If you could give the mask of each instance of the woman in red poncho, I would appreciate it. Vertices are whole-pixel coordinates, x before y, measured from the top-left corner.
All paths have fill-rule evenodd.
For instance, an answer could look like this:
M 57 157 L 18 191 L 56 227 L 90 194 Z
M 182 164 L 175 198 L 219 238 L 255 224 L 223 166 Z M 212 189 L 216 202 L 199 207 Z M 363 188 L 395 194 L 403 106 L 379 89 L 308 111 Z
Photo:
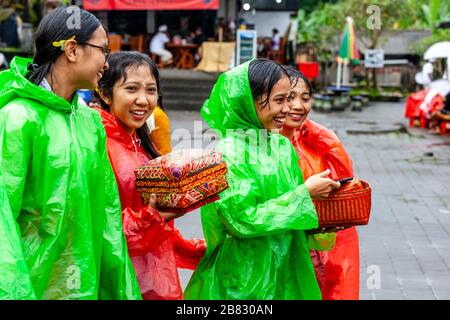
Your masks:
M 299 156 L 299 164 L 305 179 L 316 173 L 322 172 L 327 169 L 331 171 L 329 177 L 336 180 L 354 176 L 351 159 L 334 132 L 306 118 L 311 109 L 311 102 L 312 88 L 304 75 L 292 68 L 288 68 L 287 70 L 293 84 L 291 95 L 291 111 L 288 115 L 282 133 L 291 140 Z M 312 250 L 311 255 L 322 294 L 323 300 L 355 300 L 359 299 L 359 246 L 357 232 L 355 226 L 336 233 L 336 243 L 333 249 L 329 251 L 320 251 Z
M 157 105 L 159 90 L 159 73 L 153 61 L 146 55 L 136 52 L 119 52 L 110 56 L 108 60 L 110 66 L 99 81 L 99 93 L 102 99 L 102 109 L 98 109 L 106 130 L 108 152 L 119 188 L 120 198 L 123 211 L 123 228 L 126 236 L 129 252 L 144 299 L 182 299 L 183 295 L 179 280 L 177 268 L 194 269 L 203 256 L 206 248 L 203 240 L 185 240 L 175 227 L 173 221 L 179 215 L 161 212 L 155 209 L 155 198 L 148 204 L 143 204 L 140 195 L 135 188 L 135 168 L 146 164 L 152 159 L 159 156 L 150 138 L 146 121 Z

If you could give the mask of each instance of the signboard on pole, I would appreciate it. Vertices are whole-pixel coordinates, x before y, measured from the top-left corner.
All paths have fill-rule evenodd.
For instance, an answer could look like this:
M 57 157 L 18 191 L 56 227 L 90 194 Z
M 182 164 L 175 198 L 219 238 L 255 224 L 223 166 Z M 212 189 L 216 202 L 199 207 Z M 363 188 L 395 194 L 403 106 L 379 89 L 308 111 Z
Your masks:
M 374 49 L 370 50 L 365 50 L 364 57 L 365 55 L 365 67 L 368 68 L 380 68 L 384 67 L 384 51 L 381 49 Z
M 237 30 L 236 53 L 236 66 L 241 64 L 252 59 L 256 58 L 257 52 L 257 34 L 256 30 Z

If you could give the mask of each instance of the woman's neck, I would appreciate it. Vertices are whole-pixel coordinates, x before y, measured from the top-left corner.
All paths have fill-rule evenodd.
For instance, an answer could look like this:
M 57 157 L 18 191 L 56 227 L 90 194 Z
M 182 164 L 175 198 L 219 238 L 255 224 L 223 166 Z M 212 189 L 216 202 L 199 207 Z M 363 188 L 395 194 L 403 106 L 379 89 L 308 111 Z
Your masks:
M 53 93 L 57 95 L 70 102 L 72 101 L 75 92 L 77 88 L 75 84 L 71 82 L 68 76 L 68 71 L 57 63 L 51 68 L 49 72 L 45 77 L 45 78 L 50 85 Z
M 288 127 L 284 126 L 281 133 L 291 141 L 294 136 L 295 132 L 295 128 Z

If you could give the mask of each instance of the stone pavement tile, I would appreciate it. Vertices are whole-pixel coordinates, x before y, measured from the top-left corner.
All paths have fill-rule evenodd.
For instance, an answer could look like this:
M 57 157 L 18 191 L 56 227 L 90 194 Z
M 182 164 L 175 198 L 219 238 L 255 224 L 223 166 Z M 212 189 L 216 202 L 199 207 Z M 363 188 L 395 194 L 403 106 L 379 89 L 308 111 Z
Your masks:
M 441 259 L 444 260 L 445 263 L 448 268 L 450 265 L 450 249 L 446 246 L 442 247 L 436 246 L 435 248 Z
M 420 264 L 425 272 L 434 271 L 448 271 L 450 276 L 450 271 L 448 267 L 445 263 L 441 262 L 440 259 L 435 259 L 437 260 L 429 260 L 431 261 L 424 260 L 420 260 Z
M 394 251 L 389 251 L 389 256 L 391 257 L 392 261 L 392 265 L 397 266 L 409 265 L 413 265 L 413 266 L 418 263 L 416 258 L 411 252 L 407 252 L 399 251 L 398 252 Z
M 376 294 L 372 291 L 362 291 L 364 292 L 360 292 L 360 300 L 376 300 Z
M 405 277 L 401 278 L 401 285 L 403 289 L 404 289 L 406 293 L 416 291 L 422 290 L 426 291 L 428 290 L 432 295 L 432 290 L 428 281 L 421 279 L 417 279 L 409 277 Z
M 428 237 L 427 236 L 422 230 L 418 229 L 410 230 L 403 228 L 405 235 L 406 240 L 412 247 L 417 246 L 430 245 L 432 244 Z
M 448 271 L 446 275 L 437 276 L 430 273 L 427 273 L 427 279 L 428 279 L 431 286 L 434 290 L 446 290 L 450 291 L 450 280 L 448 276 Z
M 415 267 L 411 268 L 399 267 L 395 267 L 395 274 L 397 274 L 399 279 L 407 278 L 419 280 L 420 279 L 425 279 L 425 274 L 423 270 L 419 268 Z
M 405 297 L 406 300 L 436 300 L 438 299 L 437 295 L 430 290 L 428 289 L 424 289 L 422 290 L 406 290 Z
M 414 220 L 421 224 L 424 223 L 432 223 L 436 224 L 439 222 L 427 206 L 422 206 L 419 208 L 413 206 L 415 205 L 410 205 L 410 213 Z
M 398 254 L 400 253 L 406 255 L 407 255 L 411 254 L 411 250 L 407 243 L 406 243 L 404 238 L 402 234 L 395 234 L 389 237 L 389 238 L 386 236 L 382 238 L 383 243 L 386 249 L 389 254 L 394 253 Z
M 399 277 L 395 275 L 395 273 L 389 270 L 387 274 L 385 269 L 381 269 L 380 280 L 380 288 L 384 290 L 385 289 L 401 289 L 402 287 L 401 283 L 398 280 Z
M 441 290 L 435 290 L 435 292 L 439 300 L 450 300 L 450 291 L 447 286 L 447 289 Z
M 433 244 L 448 247 L 450 250 L 450 239 L 446 231 L 442 225 L 438 224 L 426 225 L 425 224 L 421 226 L 425 229 L 425 232 L 428 237 Z
M 375 291 L 373 292 L 375 296 L 375 300 L 404 300 L 405 298 L 403 293 L 402 290 L 398 289 L 380 289 L 382 290 Z

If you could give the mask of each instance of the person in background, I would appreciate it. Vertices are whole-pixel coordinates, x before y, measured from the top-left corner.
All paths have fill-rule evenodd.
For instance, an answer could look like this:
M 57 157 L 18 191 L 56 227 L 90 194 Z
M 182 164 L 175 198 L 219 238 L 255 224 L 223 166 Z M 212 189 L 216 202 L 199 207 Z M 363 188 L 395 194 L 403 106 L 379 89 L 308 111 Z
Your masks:
M 0 4 L 0 42 L 4 43 L 7 47 L 20 47 L 20 40 L 21 20 L 14 9 L 10 0 L 3 0 Z
M 429 87 L 430 83 L 433 81 L 434 67 L 434 62 L 435 61 L 431 60 L 425 63 L 422 69 L 423 81 L 424 88 L 425 87 Z
M 146 122 L 149 128 L 151 140 L 153 141 L 156 148 L 161 155 L 164 155 L 172 151 L 172 147 L 170 133 L 170 122 L 169 118 L 165 112 L 161 102 L 158 102 L 157 106 L 156 106 L 154 111 Z
M 165 44 L 170 41 L 168 34 L 168 29 L 167 25 L 161 25 L 158 29 L 158 33 L 153 37 L 150 43 L 150 52 L 160 57 L 164 65 L 171 65 L 173 62 L 173 55 L 170 51 L 165 48 Z
M 272 29 L 271 49 L 271 50 L 276 51 L 278 51 L 280 48 L 280 42 L 281 40 L 278 29 L 274 28 L 275 29 Z
M 183 294 L 179 279 L 177 268 L 195 269 L 206 249 L 204 241 L 193 239 L 187 241 L 175 227 L 173 219 L 180 217 L 180 214 L 157 211 L 155 199 L 145 204 L 135 186 L 136 180 L 134 170 L 139 166 L 146 165 L 151 160 L 160 156 L 151 139 L 146 121 L 156 108 L 159 94 L 159 73 L 153 61 L 145 54 L 133 51 L 124 51 L 112 54 L 108 61 L 110 66 L 99 83 L 99 93 L 101 97 L 101 109 L 97 109 L 101 116 L 106 130 L 108 154 L 119 186 L 120 199 L 123 211 L 123 229 L 126 236 L 129 251 L 141 290 L 143 298 L 147 300 L 183 299 Z
M 10 68 L 9 67 L 8 61 L 7 60 L 4 54 L 2 53 L 0 53 L 0 71 L 6 69 Z
M 291 110 L 288 114 L 282 132 L 292 143 L 299 156 L 299 165 L 305 179 L 329 168 L 331 179 L 336 180 L 354 176 L 352 160 L 334 132 L 307 118 L 311 109 L 312 89 L 306 77 L 296 69 L 289 67 L 287 71 L 292 83 L 292 88 L 290 98 Z M 336 232 L 334 247 L 329 250 L 312 250 L 311 255 L 323 300 L 359 300 L 359 244 L 356 226 Z
M 65 8 L 57 8 L 41 20 L 35 35 L 36 52 L 33 60 L 15 56 L 9 69 L 0 73 L 0 221 L 0 299 L 142 299 L 139 288 L 128 253 L 126 241 L 122 229 L 121 209 L 118 190 L 106 149 L 106 134 L 98 113 L 84 105 L 78 103 L 77 89 L 95 89 L 108 66 L 107 57 L 109 53 L 107 33 L 96 17 L 85 10 L 79 10 L 81 28 L 75 29 L 66 26 L 70 15 Z
M 208 40 L 207 36 L 204 34 L 203 29 L 202 27 L 198 26 L 195 30 L 195 36 L 192 41 L 193 41 L 194 44 L 201 45 L 203 42 Z

